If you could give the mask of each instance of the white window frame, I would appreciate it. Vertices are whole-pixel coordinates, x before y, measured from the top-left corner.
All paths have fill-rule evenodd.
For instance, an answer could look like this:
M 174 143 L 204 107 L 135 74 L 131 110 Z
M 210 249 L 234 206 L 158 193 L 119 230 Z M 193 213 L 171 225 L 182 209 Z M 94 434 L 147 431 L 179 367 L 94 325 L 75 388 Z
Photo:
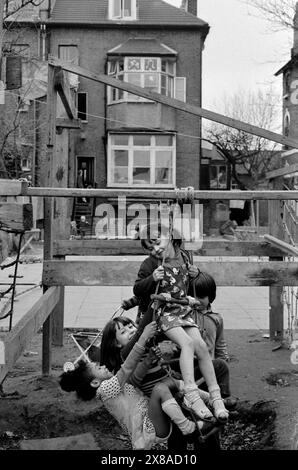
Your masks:
M 176 77 L 176 62 L 162 57 L 152 56 L 141 57 L 137 56 L 126 56 L 119 59 L 111 59 L 108 63 L 108 75 L 114 78 L 123 80 L 129 84 L 129 73 L 140 73 L 141 77 L 141 86 L 144 87 L 145 79 L 146 74 L 154 73 L 158 74 L 158 79 L 157 92 L 161 94 L 161 78 L 164 74 L 167 78 L 167 82 L 166 93 L 163 93 L 164 96 L 175 97 L 176 90 L 177 88 L 176 79 L 183 80 L 184 91 L 183 89 L 182 91 L 185 102 L 186 94 L 185 90 L 186 86 L 186 77 Z M 119 102 L 152 102 L 151 100 L 126 92 L 121 92 L 121 90 L 110 87 L 108 87 L 108 104 L 111 104 Z M 135 71 L 131 72 L 128 71 L 128 64 L 130 59 L 136 59 L 141 61 L 141 68 L 140 72 Z M 157 70 L 153 72 L 145 72 L 145 61 L 149 59 L 153 59 L 157 60 Z M 166 72 L 162 71 L 163 61 L 166 61 Z M 173 66 L 173 70 L 171 74 L 169 70 L 170 64 Z M 115 94 L 116 98 L 114 100 L 112 95 Z M 113 70 L 112 68 L 112 64 L 114 64 Z
M 118 20 L 129 21 L 136 20 L 137 18 L 136 0 L 130 0 L 130 11 L 125 10 L 125 2 L 129 0 L 109 0 L 109 19 L 112 20 Z M 118 6 L 119 14 L 114 14 L 114 13 L 116 6 Z
M 128 145 L 112 145 L 111 140 L 112 136 L 117 135 L 116 133 L 110 134 L 108 136 L 108 187 L 122 187 L 163 188 L 176 188 L 176 135 L 171 133 L 159 134 L 155 134 L 145 133 L 151 136 L 151 146 L 133 146 L 133 137 L 139 133 L 135 133 L 128 135 Z M 140 184 L 133 183 L 133 150 L 143 150 L 148 148 L 150 151 L 150 162 L 153 162 L 150 166 L 150 183 Z M 172 182 L 168 183 L 161 183 L 157 184 L 154 180 L 155 176 L 156 162 L 156 151 L 166 150 L 165 149 L 172 151 Z M 114 149 L 117 150 L 128 150 L 128 183 L 118 183 L 114 182 L 114 163 L 112 157 L 112 153 Z M 164 135 L 172 137 L 172 147 L 164 146 L 155 146 L 155 136 L 162 136 Z
M 174 95 L 175 99 L 179 100 L 183 102 L 186 102 L 186 77 L 175 77 L 174 80 Z
M 63 44 L 63 43 L 58 45 L 58 55 L 59 59 L 63 60 L 68 63 L 72 65 L 79 65 L 79 49 L 77 44 Z M 68 75 L 70 86 L 76 88 L 74 89 L 78 89 L 79 83 L 79 75 L 70 72 L 66 72 Z M 71 59 L 67 58 L 64 58 L 62 53 L 63 47 L 67 52 L 67 49 L 73 48 L 77 52 L 75 57 Z

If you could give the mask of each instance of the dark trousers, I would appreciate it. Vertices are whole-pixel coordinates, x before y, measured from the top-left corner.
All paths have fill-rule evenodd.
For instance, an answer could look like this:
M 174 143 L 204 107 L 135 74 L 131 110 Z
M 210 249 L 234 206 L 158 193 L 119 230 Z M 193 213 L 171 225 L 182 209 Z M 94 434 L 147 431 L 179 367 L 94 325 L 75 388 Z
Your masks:
M 231 395 L 230 389 L 230 385 L 229 370 L 228 365 L 226 361 L 222 359 L 213 359 L 213 364 L 217 381 L 220 388 L 221 394 L 223 398 L 227 397 Z M 195 381 L 199 380 L 202 376 L 201 371 L 197 365 L 195 368 Z M 205 381 L 198 387 L 204 390 L 208 391 L 207 385 L 206 385 Z

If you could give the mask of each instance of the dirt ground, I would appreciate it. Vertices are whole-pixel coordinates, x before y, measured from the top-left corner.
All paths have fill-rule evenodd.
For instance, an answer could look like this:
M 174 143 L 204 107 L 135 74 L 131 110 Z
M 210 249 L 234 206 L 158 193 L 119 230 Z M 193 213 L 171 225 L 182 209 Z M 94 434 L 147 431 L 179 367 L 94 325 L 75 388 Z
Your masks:
M 69 436 L 85 433 L 91 433 L 99 449 L 110 450 L 118 450 L 131 449 L 127 437 L 112 418 L 98 402 L 80 402 L 74 394 L 63 392 L 59 387 L 58 378 L 61 373 L 64 362 L 77 357 L 77 350 L 69 336 L 70 331 L 65 330 L 64 347 L 53 347 L 51 376 L 45 378 L 41 374 L 42 350 L 42 334 L 36 335 L 27 350 L 19 359 L 3 383 L 4 396 L 0 397 L 0 450 L 19 450 L 22 442 L 33 439 L 42 439 Z M 291 364 L 289 350 L 284 347 L 272 352 L 276 344 L 263 337 L 260 331 L 242 330 L 226 330 L 226 336 L 231 356 L 230 368 L 232 391 L 239 399 L 239 406 L 231 416 L 229 424 L 225 426 L 221 438 L 221 449 L 226 450 L 283 450 L 293 448 L 295 425 L 298 421 L 298 367 Z

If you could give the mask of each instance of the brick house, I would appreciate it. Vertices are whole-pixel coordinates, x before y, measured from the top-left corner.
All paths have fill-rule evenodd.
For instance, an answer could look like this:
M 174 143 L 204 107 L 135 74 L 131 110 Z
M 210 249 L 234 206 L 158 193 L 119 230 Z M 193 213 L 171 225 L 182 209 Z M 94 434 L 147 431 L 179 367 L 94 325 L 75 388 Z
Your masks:
M 176 8 L 161 0 L 48 0 L 41 5 L 42 11 L 31 26 L 32 47 L 39 45 L 41 59 L 46 59 L 48 53 L 99 74 L 103 74 L 141 86 L 194 105 L 201 106 L 202 80 L 202 53 L 209 28 L 208 24 L 197 17 L 197 0 L 182 2 L 183 8 Z M 77 186 L 77 174 L 82 170 L 83 185 L 101 188 L 170 188 L 192 186 L 198 190 L 200 184 L 201 128 L 200 118 L 124 92 L 106 87 L 85 78 L 69 75 L 75 93 L 78 115 L 82 122 L 82 129 L 71 131 L 71 140 L 69 152 L 69 186 Z M 33 38 L 37 30 L 39 35 L 38 42 Z M 44 179 L 41 173 L 40 182 Z
M 278 76 L 282 74 L 283 82 L 283 134 L 298 139 L 298 57 L 298 3 L 296 3 L 296 13 L 294 17 L 294 25 L 293 46 L 291 50 L 291 58 L 285 65 L 276 72 L 275 76 Z M 281 155 L 282 162 L 281 166 L 289 165 L 298 163 L 298 153 L 297 149 L 290 149 L 284 146 L 284 150 Z M 288 187 L 297 189 L 298 183 L 298 172 L 285 176 L 286 183 Z

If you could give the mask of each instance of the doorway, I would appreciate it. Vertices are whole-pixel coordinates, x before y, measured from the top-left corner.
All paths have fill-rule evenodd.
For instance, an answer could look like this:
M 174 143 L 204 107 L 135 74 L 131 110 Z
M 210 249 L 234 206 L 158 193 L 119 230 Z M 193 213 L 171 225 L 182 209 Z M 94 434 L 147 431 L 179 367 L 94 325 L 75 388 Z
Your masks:
M 77 159 L 77 179 L 79 174 L 81 175 L 82 179 L 81 183 L 83 188 L 87 188 L 88 186 L 93 188 L 95 187 L 94 174 L 95 169 L 94 166 L 95 166 L 94 157 L 78 156 Z M 78 185 L 78 179 L 77 181 L 77 187 Z

